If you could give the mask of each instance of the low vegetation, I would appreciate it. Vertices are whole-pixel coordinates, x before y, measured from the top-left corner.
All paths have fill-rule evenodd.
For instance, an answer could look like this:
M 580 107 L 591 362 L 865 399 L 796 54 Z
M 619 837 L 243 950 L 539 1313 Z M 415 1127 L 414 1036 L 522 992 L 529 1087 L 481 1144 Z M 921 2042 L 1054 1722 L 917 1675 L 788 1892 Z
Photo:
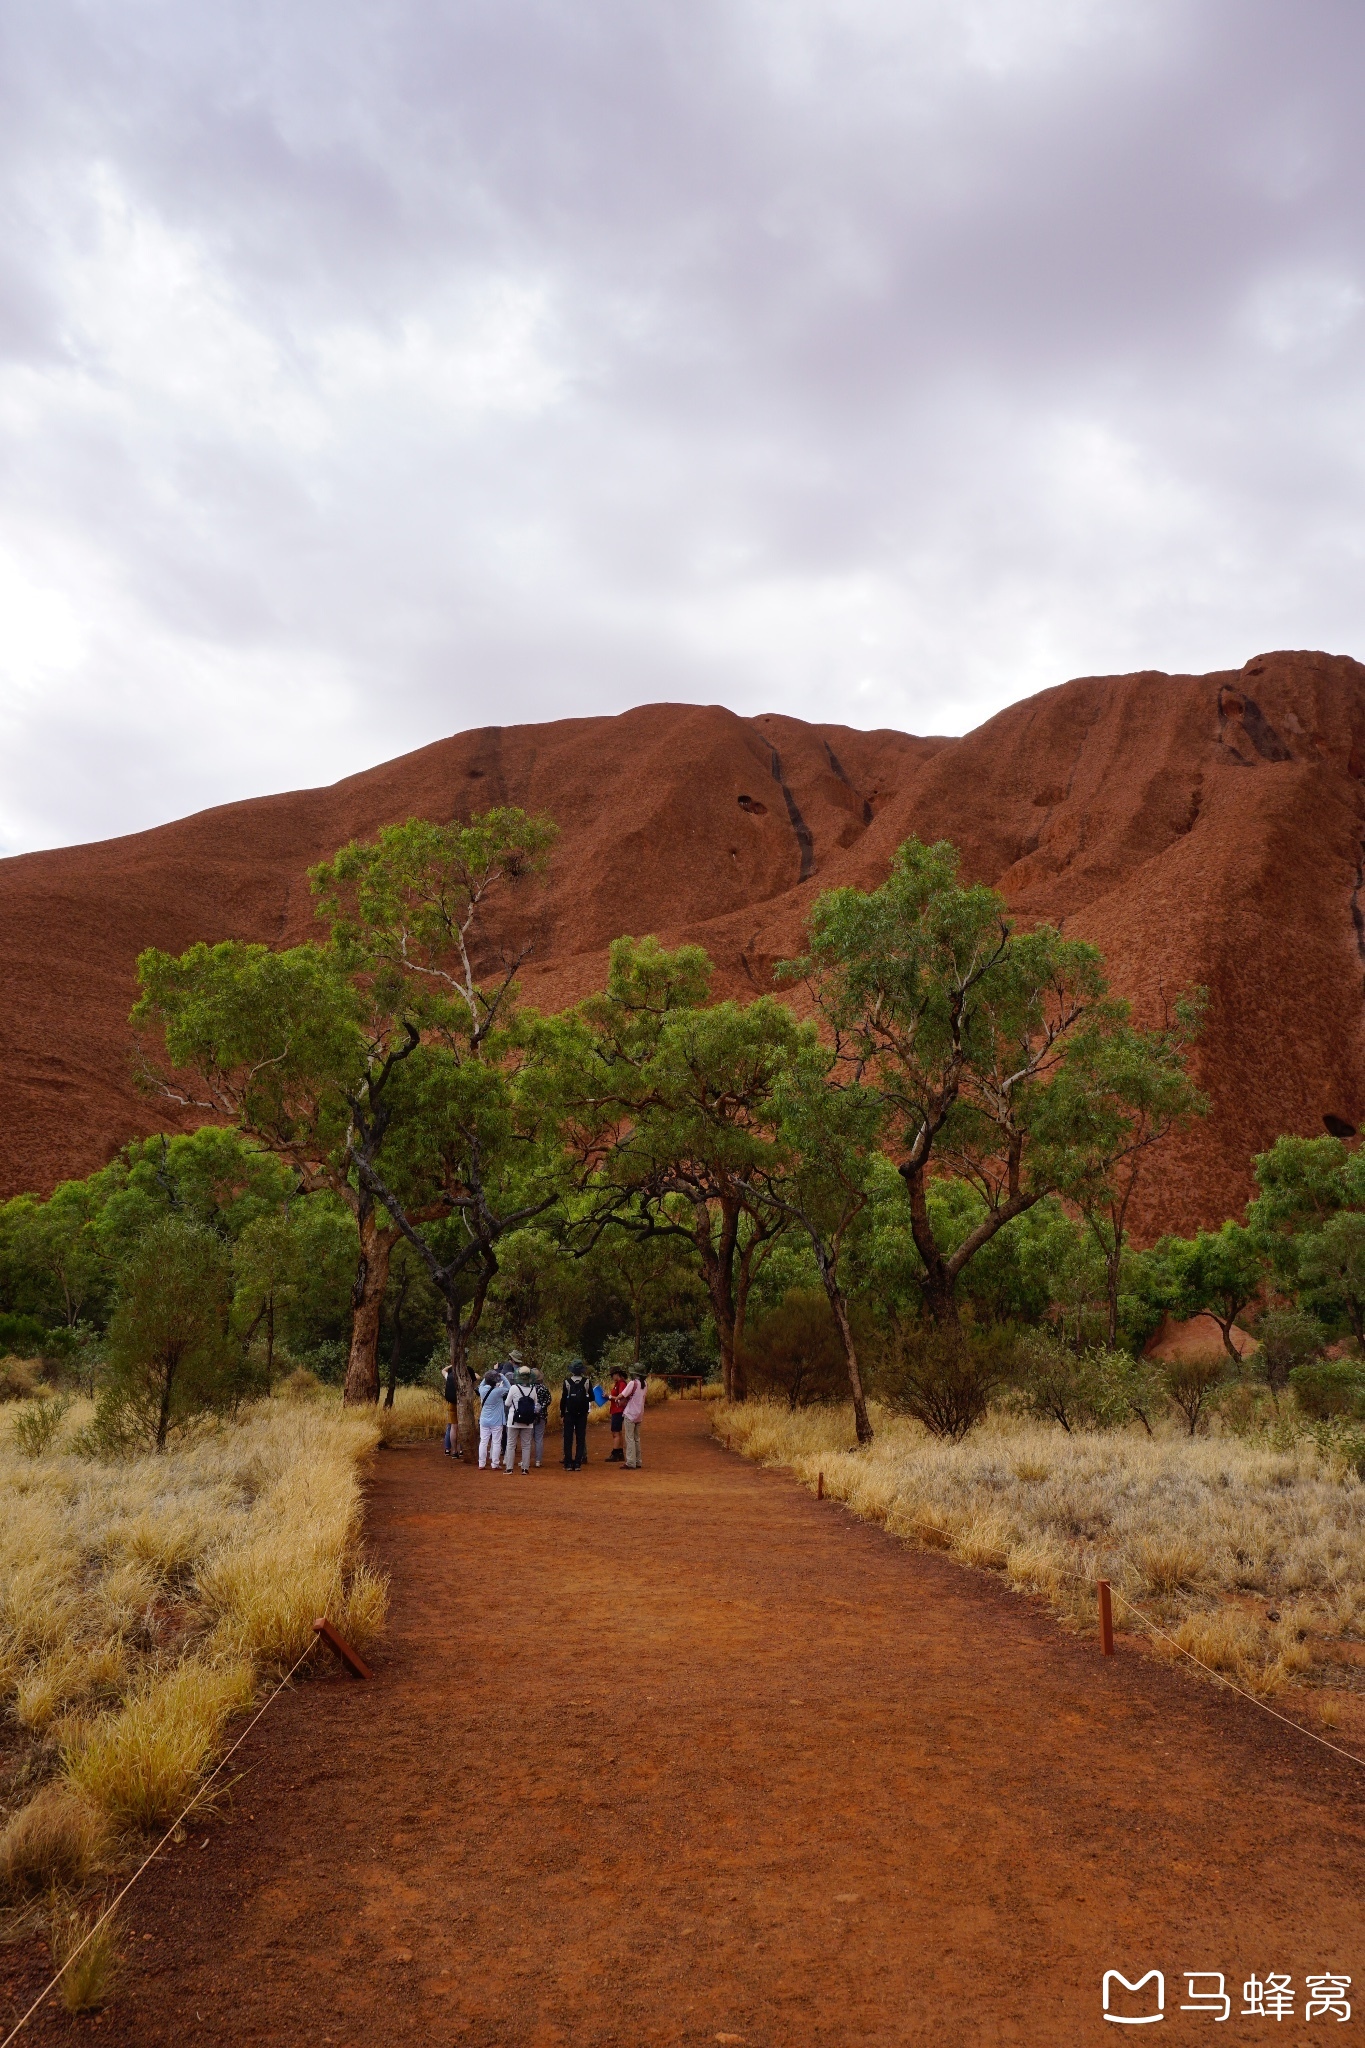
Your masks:
M 92 1402 L 39 1403 L 43 1418 L 57 1420 L 46 1436 L 25 1425 L 33 1410 L 22 1403 L 0 1412 L 0 1677 L 13 1741 L 7 1813 L 0 1815 L 0 1901 L 12 1909 L 44 1900 L 55 1951 L 78 1923 L 80 1889 L 182 1810 L 221 1748 L 228 1723 L 313 1643 L 312 1619 L 327 1612 L 353 1641 L 366 1645 L 383 1625 L 387 1587 L 359 1553 L 363 1468 L 383 1434 L 431 1434 L 441 1410 L 431 1396 L 403 1390 L 390 1411 L 343 1411 L 338 1399 L 295 1386 L 286 1397 L 255 1403 L 231 1423 L 209 1417 L 177 1431 L 166 1450 L 108 1457 L 91 1438 Z M 78 2005 L 96 2002 L 112 1963 L 106 1945 L 91 1944 L 69 1989 Z
M 1165 1423 L 1151 1436 L 1135 1427 L 1073 1432 L 996 1412 L 962 1443 L 935 1436 L 914 1420 L 882 1413 L 871 1449 L 856 1449 L 852 1408 L 789 1409 L 784 1403 L 752 1402 L 717 1408 L 714 1427 L 738 1451 L 766 1466 L 789 1467 L 812 1490 L 822 1473 L 824 1492 L 898 1536 L 1001 1574 L 1019 1591 L 1039 1595 L 1072 1627 L 1094 1627 L 1096 1578 L 1105 1577 L 1184 1649 L 1260 1696 L 1306 1675 L 1330 1643 L 1365 1633 L 1365 1488 L 1347 1451 L 1327 1433 L 1298 1433 L 1288 1424 L 1243 1438 L 1230 1433 L 1193 1438 Z

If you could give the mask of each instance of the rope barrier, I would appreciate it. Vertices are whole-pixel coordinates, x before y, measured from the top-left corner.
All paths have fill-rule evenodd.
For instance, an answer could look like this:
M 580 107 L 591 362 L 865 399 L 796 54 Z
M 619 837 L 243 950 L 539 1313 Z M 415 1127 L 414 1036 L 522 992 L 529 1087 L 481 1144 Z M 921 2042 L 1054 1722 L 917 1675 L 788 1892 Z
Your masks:
M 97 1920 L 93 1924 L 30 2006 L 0 2044 L 0 2048 L 9 2048 L 82 1951 L 114 1913 L 122 1901 L 205 1795 L 212 1783 L 315 1648 L 320 1638 L 315 1635 L 290 1670 L 280 1681 L 194 1795 Z
M 1266 1703 L 1196 1656 L 1150 1619 L 1144 1612 L 1111 1584 L 1112 1597 L 1118 1600 L 1152 1633 L 1171 1645 L 1174 1650 L 1187 1658 L 1210 1676 L 1274 1718 L 1343 1758 L 1365 1769 L 1365 1760 L 1320 1736 L 1300 1723 L 1270 1707 Z

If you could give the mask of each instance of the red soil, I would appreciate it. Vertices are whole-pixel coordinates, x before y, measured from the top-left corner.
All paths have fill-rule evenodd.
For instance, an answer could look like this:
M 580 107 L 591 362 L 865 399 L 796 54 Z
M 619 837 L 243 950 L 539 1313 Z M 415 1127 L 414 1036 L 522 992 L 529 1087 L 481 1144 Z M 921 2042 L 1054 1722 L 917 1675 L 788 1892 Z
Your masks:
M 0 1192 L 41 1186 L 99 1164 L 130 1134 L 162 1127 L 166 1115 L 133 1091 L 128 1027 L 137 950 L 235 936 L 288 944 L 314 931 L 305 869 L 347 839 L 412 813 L 448 818 L 502 800 L 552 812 L 564 832 L 548 889 L 524 891 L 504 926 L 537 942 L 523 985 L 531 1001 L 558 1006 L 601 982 L 608 942 L 621 931 L 706 943 L 725 993 L 768 988 L 773 961 L 799 950 L 803 915 L 819 887 L 879 882 L 896 845 L 911 833 L 956 841 L 970 876 L 997 882 L 1022 916 L 1055 918 L 1104 947 L 1114 983 L 1148 1016 L 1185 985 L 1207 984 L 1211 1010 L 1199 1064 L 1215 1112 L 1197 1132 L 1166 1151 L 1147 1229 L 1221 1221 L 1249 1192 L 1249 1156 L 1284 1130 L 1320 1134 L 1324 1116 L 1365 1120 L 1364 922 L 1356 902 L 1365 819 L 1365 668 L 1344 657 L 1277 653 L 1210 677 L 1143 675 L 1074 681 L 1010 708 L 962 740 L 929 740 L 666 704 L 603 718 L 464 733 L 333 787 L 232 805 L 129 839 L 0 861 L 0 1114 L 6 1134 Z
M 1359 1931 L 1362 1774 L 1250 1706 L 1156 1665 L 1123 1642 L 1112 1664 L 990 1579 L 913 1550 L 774 1475 L 760 1474 L 710 1441 L 701 1404 L 675 1404 L 646 1420 L 645 1471 L 483 1475 L 426 1447 L 385 1455 L 373 1490 L 372 1547 L 393 1573 L 392 1633 L 369 1686 L 328 1675 L 283 1696 L 243 1747 L 231 1826 L 204 1823 L 147 1875 L 129 1901 L 125 1992 L 99 2023 L 42 2013 L 32 2037 L 148 2047 L 423 2043 L 505 2048 L 740 2040 L 754 2047 L 1018 2043 L 1057 2048 L 1102 2040 L 1101 1974 L 1162 1969 L 1176 2028 L 1207 2024 L 1179 2014 L 1184 1970 L 1223 1972 L 1235 1999 L 1251 1974 L 1289 1973 L 1300 2026 L 1305 1975 L 1331 1970 L 1365 1986 Z M 30 1951 L 5 1967 L 7 2012 L 42 1982 L 43 1957 Z M 1237 2041 L 1280 2040 L 1277 2022 L 1237 2017 Z

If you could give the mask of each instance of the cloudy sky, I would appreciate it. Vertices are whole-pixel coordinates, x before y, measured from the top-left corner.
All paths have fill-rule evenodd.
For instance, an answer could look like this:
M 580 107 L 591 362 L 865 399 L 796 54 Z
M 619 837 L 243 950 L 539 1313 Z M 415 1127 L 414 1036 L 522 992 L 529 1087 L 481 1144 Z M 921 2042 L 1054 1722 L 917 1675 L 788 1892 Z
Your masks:
M 1227 667 L 1268 646 L 1320 646 L 1365 657 L 1365 123 L 1365 10 L 1357 0 L 457 0 L 0 0 L 0 852 L 131 830 L 224 799 L 332 779 L 455 730 L 682 699 L 919 731 L 964 731 L 1006 702 L 1077 673 Z

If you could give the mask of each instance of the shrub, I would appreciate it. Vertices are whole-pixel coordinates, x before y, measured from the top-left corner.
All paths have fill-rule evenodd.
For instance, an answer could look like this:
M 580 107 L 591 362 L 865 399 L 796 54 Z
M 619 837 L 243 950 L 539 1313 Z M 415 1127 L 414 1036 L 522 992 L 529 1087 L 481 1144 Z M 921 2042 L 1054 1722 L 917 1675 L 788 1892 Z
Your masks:
M 1328 1359 L 1322 1358 L 1290 1368 L 1288 1383 L 1302 1412 L 1313 1420 L 1362 1415 L 1365 1411 L 1365 1365 L 1358 1359 Z
M 716 1359 L 698 1332 L 690 1330 L 670 1330 L 650 1333 L 643 1338 L 641 1349 L 641 1364 L 650 1377 L 658 1375 L 697 1375 L 708 1376 L 715 1371 Z
M 0 1401 L 23 1400 L 32 1398 L 37 1391 L 40 1380 L 40 1369 L 35 1361 L 14 1356 L 0 1357 Z
M 790 1409 L 847 1398 L 847 1371 L 838 1331 L 822 1289 L 790 1289 L 776 1308 L 759 1320 L 748 1330 L 740 1353 L 751 1393 L 782 1398 Z
M 1207 1411 L 1211 1401 L 1226 1382 L 1228 1360 L 1223 1352 L 1210 1352 L 1169 1360 L 1160 1373 L 1161 1386 L 1168 1400 L 1184 1420 L 1189 1436 L 1193 1438 L 1202 1426 L 1207 1429 Z
M 1057 1421 L 1066 1432 L 1115 1426 L 1142 1412 L 1134 1362 L 1124 1354 L 1097 1347 L 1076 1353 L 1049 1334 L 1036 1330 L 1022 1338 L 1019 1348 L 1019 1390 L 1023 1407 L 1038 1419 Z
M 107 1843 L 107 1828 L 101 1812 L 88 1798 L 63 1780 L 46 1783 L 31 1801 L 12 1817 L 0 1837 L 0 1894 L 12 1902 L 61 1887 L 85 1884 L 102 1857 Z
M 49 1335 L 47 1327 L 38 1317 L 15 1313 L 0 1314 L 0 1354 L 20 1354 L 27 1359 L 40 1354 Z
M 109 1334 L 108 1379 L 98 1407 L 111 1437 L 130 1429 L 164 1450 L 169 1430 L 195 1415 L 232 1401 L 239 1354 L 226 1335 L 230 1294 L 230 1264 L 226 1249 L 210 1231 L 170 1218 L 148 1231 L 128 1262 Z
M 297 1366 L 281 1382 L 277 1391 L 286 1398 L 292 1400 L 302 1400 L 311 1399 L 322 1391 L 323 1382 L 315 1372 L 304 1366 Z
M 71 1404 L 65 1397 L 35 1401 L 22 1408 L 15 1417 L 13 1434 L 16 1445 L 26 1457 L 36 1458 L 44 1454 L 53 1444 Z
M 891 1359 L 883 1367 L 880 1380 L 890 1404 L 919 1419 L 934 1436 L 958 1443 L 985 1417 L 994 1396 L 1011 1380 L 1016 1370 L 1016 1341 L 1012 1332 L 1000 1329 L 985 1331 L 917 1326 L 900 1336 Z
M 1256 1332 L 1259 1348 L 1256 1364 L 1267 1383 L 1277 1394 L 1286 1388 L 1292 1370 L 1318 1357 L 1323 1345 L 1325 1333 L 1316 1319 L 1298 1308 L 1269 1310 L 1262 1318 Z

